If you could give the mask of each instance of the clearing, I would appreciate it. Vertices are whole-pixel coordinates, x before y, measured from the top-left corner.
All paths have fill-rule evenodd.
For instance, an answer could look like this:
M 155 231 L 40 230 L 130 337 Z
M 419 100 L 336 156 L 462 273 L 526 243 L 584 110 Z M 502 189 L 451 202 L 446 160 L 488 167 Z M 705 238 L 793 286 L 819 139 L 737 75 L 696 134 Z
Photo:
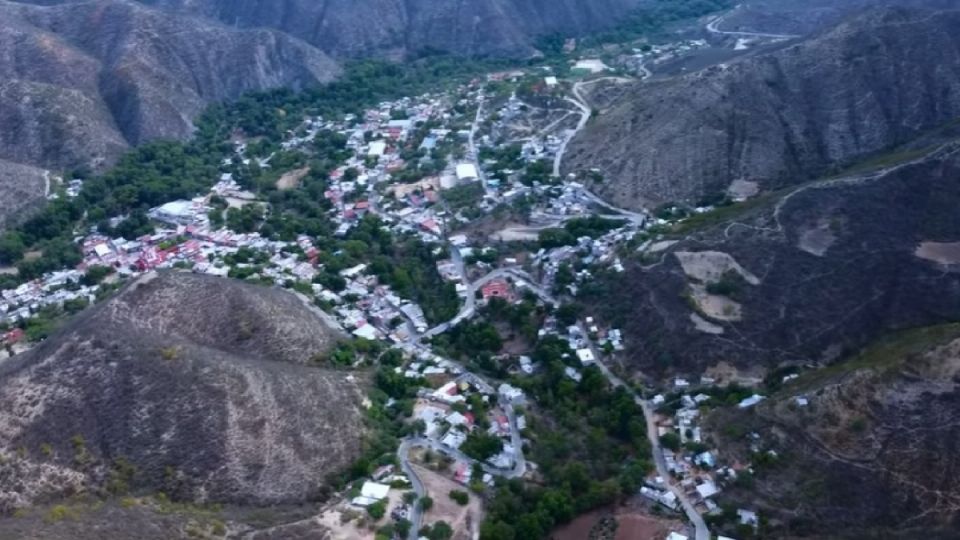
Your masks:
M 483 513 L 480 497 L 470 491 L 470 500 L 466 506 L 461 506 L 450 498 L 449 494 L 452 490 L 469 491 L 468 488 L 438 473 L 417 465 L 412 465 L 416 474 L 422 481 L 429 497 L 433 498 L 433 507 L 424 514 L 423 524 L 427 525 L 440 521 L 448 522 L 455 532 L 452 540 L 470 540 L 478 533 L 480 524 L 483 519 Z
M 960 242 L 947 243 L 923 241 L 914 252 L 917 257 L 935 262 L 945 265 L 956 264 L 960 263 Z
M 293 170 L 286 173 L 281 176 L 276 183 L 277 189 L 283 191 L 297 188 L 302 180 L 308 173 L 310 169 L 309 167 L 305 167 Z

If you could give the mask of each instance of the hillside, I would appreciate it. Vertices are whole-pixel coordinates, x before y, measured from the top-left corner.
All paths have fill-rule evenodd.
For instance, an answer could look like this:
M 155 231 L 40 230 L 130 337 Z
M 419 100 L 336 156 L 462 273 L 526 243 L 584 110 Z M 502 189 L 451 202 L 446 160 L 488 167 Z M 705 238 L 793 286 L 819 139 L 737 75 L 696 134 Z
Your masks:
M 45 187 L 45 178 L 44 171 L 35 167 L 0 160 L 0 230 L 43 202 Z
M 337 57 L 384 55 L 404 56 L 427 50 L 439 50 L 468 55 L 493 55 L 526 56 L 534 52 L 533 43 L 537 37 L 548 33 L 579 34 L 609 28 L 634 7 L 659 3 L 652 0 L 461 0 L 439 2 L 432 0 L 364 0 L 349 2 L 304 0 L 280 3 L 258 0 L 139 0 L 144 3 L 179 12 L 214 18 L 228 24 L 243 27 L 265 27 L 277 29 L 304 40 Z
M 954 479 L 960 465 L 955 448 L 960 436 L 955 420 L 960 408 L 957 398 L 960 368 L 960 328 L 956 324 L 912 330 L 881 341 L 835 369 L 809 373 L 786 387 L 753 411 L 720 411 L 708 420 L 723 453 L 731 460 L 751 460 L 748 439 L 741 434 L 752 432 L 759 434 L 753 444 L 763 451 L 773 450 L 780 456 L 769 465 L 760 468 L 752 485 L 735 488 L 728 494 L 732 501 L 757 507 L 769 517 L 778 537 L 901 538 L 947 538 L 955 535 L 956 520 L 960 517 L 960 489 Z M 799 407 L 796 397 L 806 397 L 809 404 Z
M 829 363 L 894 330 L 960 320 L 960 257 L 955 248 L 960 240 L 960 225 L 954 210 L 960 202 L 960 146 L 953 142 L 931 155 L 874 173 L 853 174 L 785 190 L 743 205 L 719 210 L 716 217 L 704 216 L 698 226 L 676 231 L 674 244 L 652 243 L 626 267 L 626 272 L 597 280 L 587 302 L 637 342 L 624 353 L 627 366 L 653 376 L 670 372 L 701 373 L 708 368 L 729 364 L 749 373 L 787 363 Z
M 79 315 L 67 327 L 31 351 L 0 365 L 0 456 L 0 507 L 5 511 L 59 499 L 74 493 L 165 493 L 177 499 L 252 504 L 300 503 L 319 496 L 327 476 L 351 464 L 360 449 L 364 429 L 360 406 L 363 386 L 347 373 L 310 365 L 313 357 L 330 349 L 338 338 L 309 307 L 289 293 L 228 280 L 178 273 L 144 276 L 110 300 Z
M 0 90 L 0 160 L 57 170 L 84 165 L 94 169 L 111 162 L 132 145 L 158 138 L 184 138 L 193 132 L 193 120 L 209 103 L 235 98 L 246 92 L 278 87 L 300 87 L 330 80 L 339 73 L 339 67 L 323 53 L 297 39 L 269 30 L 237 30 L 199 19 L 176 16 L 118 0 L 102 0 L 43 7 L 0 1 L 0 74 L 5 82 Z M 2 168 L 0 190 L 9 177 Z M 0 191 L 4 200 L 15 192 Z
M 813 37 L 761 56 L 749 57 L 689 75 L 647 84 L 640 82 L 613 107 L 594 119 L 571 143 L 565 165 L 567 172 L 599 167 L 605 178 L 595 189 L 606 198 L 631 207 L 681 201 L 693 203 L 703 198 L 723 195 L 735 180 L 754 182 L 763 191 L 816 178 L 835 167 L 904 143 L 922 132 L 960 117 L 960 11 L 885 9 L 862 14 Z

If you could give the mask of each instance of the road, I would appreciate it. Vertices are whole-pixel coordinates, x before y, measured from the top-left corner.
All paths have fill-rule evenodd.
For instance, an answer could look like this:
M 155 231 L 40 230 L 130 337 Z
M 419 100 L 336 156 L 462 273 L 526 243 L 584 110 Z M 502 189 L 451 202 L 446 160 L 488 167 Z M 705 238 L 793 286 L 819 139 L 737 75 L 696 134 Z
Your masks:
M 647 432 L 658 475 L 663 478 L 666 487 L 676 495 L 688 519 L 695 526 L 695 540 L 710 540 L 711 536 L 705 521 L 689 499 L 681 489 L 671 481 L 672 477 L 667 467 L 660 443 L 652 406 L 600 361 L 600 353 L 593 341 L 588 339 L 589 345 L 596 359 L 595 364 L 614 387 L 622 387 L 629 393 L 643 412 L 647 427 Z M 583 336 L 588 336 L 582 323 L 577 323 Z
M 417 496 L 418 500 L 426 496 L 426 490 L 421 480 L 416 474 L 409 462 L 409 451 L 413 443 L 408 440 L 404 440 L 398 449 L 397 456 L 401 466 L 402 471 L 410 481 L 413 489 Z M 408 540 L 418 540 L 422 522 L 422 512 L 418 503 L 411 505 L 410 513 L 408 518 L 411 523 L 411 527 L 408 536 Z
M 568 136 L 565 138 L 554 159 L 553 168 L 553 176 L 559 177 L 560 175 L 562 161 L 568 145 L 573 139 L 586 125 L 592 114 L 591 110 L 580 97 L 578 91 L 579 82 L 574 85 L 574 93 L 577 99 L 566 98 L 567 101 L 575 105 L 581 112 L 581 117 L 575 129 L 569 131 Z
M 793 39 L 799 37 L 798 35 L 777 34 L 754 32 L 730 31 L 724 31 L 719 29 L 719 25 L 729 16 L 741 8 L 739 4 L 731 11 L 712 19 L 706 26 L 706 30 L 712 34 L 733 36 L 750 37 L 774 39 Z
M 641 226 L 645 223 L 648 218 L 647 214 L 639 213 L 616 207 L 605 201 L 601 198 L 584 187 L 581 190 L 582 194 L 593 203 L 605 208 L 619 215 L 628 219 Z
M 468 138 L 468 156 L 475 166 L 480 180 L 484 188 L 485 193 L 491 195 L 487 179 L 480 163 L 478 149 L 476 145 L 476 133 L 478 132 L 483 112 L 484 101 L 485 97 L 482 90 L 478 94 L 477 102 L 478 106 L 474 121 L 471 127 Z
M 556 304 L 556 300 L 547 292 L 541 289 L 531 276 L 518 267 L 508 267 L 495 270 L 470 284 L 465 278 L 464 283 L 468 287 L 464 301 L 464 304 L 458 314 L 452 319 L 436 326 L 423 333 L 419 339 L 431 338 L 444 332 L 476 314 L 476 293 L 485 285 L 497 279 L 512 277 L 524 281 L 530 289 L 539 297 L 549 303 Z

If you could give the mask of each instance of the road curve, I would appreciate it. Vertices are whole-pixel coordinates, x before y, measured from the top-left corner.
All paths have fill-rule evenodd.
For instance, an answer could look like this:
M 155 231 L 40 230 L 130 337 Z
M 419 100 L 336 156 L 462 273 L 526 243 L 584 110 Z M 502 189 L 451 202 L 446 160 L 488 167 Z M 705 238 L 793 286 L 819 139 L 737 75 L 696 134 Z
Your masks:
M 688 519 L 695 526 L 695 540 L 710 540 L 711 536 L 706 522 L 683 491 L 678 486 L 671 482 L 671 476 L 667 467 L 659 439 L 652 406 L 600 361 L 600 352 L 596 347 L 592 340 L 588 340 L 591 348 L 597 360 L 595 364 L 614 387 L 622 387 L 628 392 L 643 412 L 647 427 L 647 434 L 658 475 L 664 479 L 665 486 L 676 495 Z M 579 322 L 580 331 L 586 336 L 586 329 Z

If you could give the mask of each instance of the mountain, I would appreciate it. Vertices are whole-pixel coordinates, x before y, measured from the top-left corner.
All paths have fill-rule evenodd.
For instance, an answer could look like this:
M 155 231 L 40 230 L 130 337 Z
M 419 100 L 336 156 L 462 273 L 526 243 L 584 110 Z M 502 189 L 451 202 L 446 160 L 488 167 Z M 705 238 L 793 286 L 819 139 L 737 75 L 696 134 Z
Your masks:
M 0 2 L 0 95 L 0 199 L 6 200 L 19 194 L 29 194 L 29 187 L 14 187 L 24 170 L 7 162 L 55 170 L 81 166 L 96 168 L 111 162 L 132 145 L 158 138 L 185 138 L 193 132 L 192 120 L 210 103 L 235 98 L 246 92 L 277 87 L 300 87 L 330 80 L 340 72 L 336 63 L 312 46 L 281 33 L 268 30 L 235 30 L 214 22 L 164 13 L 129 2 L 105 0 L 42 6 Z
M 724 194 L 734 181 L 754 182 L 763 191 L 815 178 L 840 165 L 889 149 L 960 116 L 960 11 L 884 9 L 865 13 L 810 38 L 772 52 L 709 68 L 701 72 L 657 82 L 637 83 L 617 104 L 592 120 L 570 145 L 565 166 L 567 173 L 599 167 L 605 179 L 595 186 L 600 194 L 623 205 L 635 207 L 671 202 L 692 202 Z
M 0 506 L 4 511 L 63 499 L 77 493 L 164 493 L 178 500 L 252 504 L 302 503 L 320 497 L 330 474 L 340 472 L 357 458 L 365 431 L 361 404 L 364 394 L 364 377 L 322 367 L 318 361 L 340 338 L 306 302 L 285 291 L 192 274 L 149 274 L 124 288 L 117 296 L 82 313 L 59 332 L 35 348 L 0 365 Z
M 44 199 L 45 189 L 47 178 L 45 171 L 35 167 L 0 160 L 0 231 L 9 223 L 12 223 L 41 204 Z
M 336 57 L 415 54 L 423 50 L 441 50 L 457 54 L 487 56 L 491 55 L 524 56 L 535 52 L 532 45 L 536 37 L 549 33 L 580 34 L 609 28 L 633 8 L 664 3 L 657 0 L 405 0 L 296 0 L 281 2 L 266 0 L 140 0 L 144 3 L 176 12 L 202 16 L 240 27 L 266 27 L 280 30 L 310 43 Z
M 6 191 L 24 171 L 3 161 L 58 171 L 83 165 L 96 169 L 109 164 L 132 145 L 159 138 L 186 138 L 193 132 L 193 119 L 210 103 L 233 99 L 246 92 L 282 87 L 297 89 L 333 80 L 342 70 L 330 56 L 343 60 L 360 57 L 402 57 L 437 50 L 463 55 L 524 57 L 536 53 L 532 45 L 538 36 L 551 33 L 577 34 L 612 27 L 633 7 L 658 4 L 663 0 L 482 0 L 478 1 L 392 0 L 289 0 L 282 2 L 254 0 L 0 0 L 0 127 L 0 199 L 31 193 L 27 187 Z M 32 196 L 25 206 L 32 206 L 41 199 Z
M 275 87 L 298 87 L 332 79 L 340 68 L 327 56 L 299 40 L 268 30 L 239 31 L 194 18 L 174 16 L 128 2 L 105 0 L 42 7 L 0 2 L 0 40 L 5 54 L 0 55 L 0 71 L 7 82 L 0 103 L 0 118 L 5 132 L 0 138 L 0 158 L 52 167 L 64 167 L 81 163 L 98 164 L 121 153 L 127 146 L 160 137 L 186 137 L 192 132 L 192 119 L 210 102 L 234 98 L 249 91 Z
M 750 378 L 782 365 L 830 364 L 893 331 L 960 320 L 960 223 L 954 210 L 960 203 L 960 143 L 952 142 L 926 156 L 927 148 L 913 151 L 921 156 L 874 172 L 858 173 L 808 183 L 702 217 L 659 240 L 651 240 L 622 272 L 595 280 L 588 302 L 594 311 L 637 340 L 624 354 L 626 367 L 653 376 L 733 369 Z M 905 150 L 895 156 L 902 161 L 910 153 Z
M 729 502 L 760 509 L 772 527 L 769 537 L 860 538 L 954 538 L 960 513 L 960 488 L 953 479 L 960 470 L 957 448 L 960 433 L 954 419 L 960 410 L 960 327 L 956 324 L 911 330 L 881 341 L 837 368 L 803 375 L 752 410 L 718 411 L 707 419 L 723 454 L 733 461 L 756 461 L 750 449 L 776 452 L 777 458 L 758 468 L 752 482 L 740 482 L 726 491 Z

